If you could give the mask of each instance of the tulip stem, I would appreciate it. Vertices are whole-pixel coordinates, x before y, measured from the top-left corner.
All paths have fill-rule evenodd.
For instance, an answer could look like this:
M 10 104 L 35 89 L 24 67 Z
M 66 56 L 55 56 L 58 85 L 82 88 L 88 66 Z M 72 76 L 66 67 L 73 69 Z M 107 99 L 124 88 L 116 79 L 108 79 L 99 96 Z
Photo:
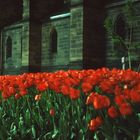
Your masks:
M 56 125 L 55 124 L 54 117 L 53 115 L 52 119 L 54 131 L 56 130 Z

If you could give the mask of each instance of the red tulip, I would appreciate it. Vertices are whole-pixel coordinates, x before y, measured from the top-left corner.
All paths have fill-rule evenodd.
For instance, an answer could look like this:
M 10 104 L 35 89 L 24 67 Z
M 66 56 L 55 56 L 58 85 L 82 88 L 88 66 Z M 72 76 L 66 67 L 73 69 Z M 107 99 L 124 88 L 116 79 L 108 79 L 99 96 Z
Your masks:
M 98 127 L 100 127 L 103 123 L 103 121 L 101 117 L 99 116 L 95 117 L 97 118 L 92 119 L 88 125 L 88 126 L 91 131 L 96 131 L 94 130 L 98 129 Z
M 38 101 L 41 99 L 41 94 L 35 96 L 35 100 Z
M 51 116 L 54 116 L 55 115 L 55 111 L 54 108 L 51 108 L 49 112 Z
M 119 116 L 119 112 L 117 110 L 114 106 L 111 106 L 108 110 L 108 114 L 111 118 L 115 118 Z
M 122 103 L 124 104 L 121 104 L 119 109 L 122 116 L 123 115 L 131 115 L 133 111 L 132 110 L 132 106 L 131 105 L 127 103 Z

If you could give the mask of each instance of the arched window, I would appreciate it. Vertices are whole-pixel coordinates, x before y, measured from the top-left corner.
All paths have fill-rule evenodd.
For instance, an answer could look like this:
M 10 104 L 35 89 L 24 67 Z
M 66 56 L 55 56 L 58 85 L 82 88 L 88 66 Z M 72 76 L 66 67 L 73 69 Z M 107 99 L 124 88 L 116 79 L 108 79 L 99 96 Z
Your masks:
M 126 37 L 126 24 L 124 19 L 123 16 L 118 16 L 117 21 L 116 19 L 115 32 L 118 36 L 120 36 L 124 41 Z
M 57 53 L 57 32 L 55 28 L 53 28 L 50 33 L 50 44 L 51 52 L 53 53 Z
M 11 56 L 12 58 L 12 40 L 10 36 L 7 38 L 6 45 L 6 59 L 10 58 Z
M 126 52 L 127 52 L 126 49 L 127 49 L 125 45 L 126 37 L 127 37 L 127 33 L 126 28 L 127 28 L 126 24 L 125 19 L 122 15 L 119 15 L 116 20 L 115 25 L 115 33 L 120 39 L 120 41 L 116 44 L 114 46 L 115 51 L 117 52 L 118 56 L 122 57 L 127 55 Z

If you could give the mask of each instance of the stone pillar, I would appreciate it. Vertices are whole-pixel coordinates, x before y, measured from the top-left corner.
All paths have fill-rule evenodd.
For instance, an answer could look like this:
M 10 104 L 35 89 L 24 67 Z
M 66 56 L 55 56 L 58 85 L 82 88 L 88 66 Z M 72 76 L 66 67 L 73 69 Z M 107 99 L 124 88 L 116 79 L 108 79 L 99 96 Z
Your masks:
M 29 21 L 24 21 L 26 22 L 23 22 L 22 31 L 21 40 L 22 46 L 21 44 L 22 49 L 21 47 L 22 53 L 22 61 L 21 68 L 21 72 L 27 72 L 29 69 Z
M 23 17 L 24 21 L 25 19 L 29 19 L 30 13 L 30 0 L 23 0 Z
M 83 0 L 71 0 L 71 6 L 70 11 L 71 15 L 70 20 L 70 69 L 82 69 L 83 65 Z
M 29 37 L 30 21 L 29 22 L 30 14 L 30 0 L 23 0 L 23 15 L 22 13 L 23 17 L 22 15 L 23 20 L 22 27 L 21 44 L 22 54 L 22 63 L 21 72 L 25 72 L 29 71 Z
M 2 58 L 3 60 L 2 55 L 2 36 L 1 38 L 2 34 L 1 36 L 2 33 L 0 29 L 0 76 L 2 73 L 3 69 L 3 65 L 2 60 L 3 62 Z
M 77 5 L 81 5 L 83 2 L 83 0 L 71 0 L 71 5 L 73 6 Z

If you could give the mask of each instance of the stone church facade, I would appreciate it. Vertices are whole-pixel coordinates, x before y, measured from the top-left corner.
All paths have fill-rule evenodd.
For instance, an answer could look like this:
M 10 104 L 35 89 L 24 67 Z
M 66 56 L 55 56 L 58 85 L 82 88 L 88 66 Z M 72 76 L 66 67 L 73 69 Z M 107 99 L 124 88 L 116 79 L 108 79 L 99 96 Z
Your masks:
M 104 0 L 104 2 L 100 0 L 99 1 L 89 0 L 39 0 L 6 0 L 1 2 L 0 11 L 0 32 L 1 30 L 0 38 L 1 36 L 0 45 L 0 74 L 17 74 L 25 72 L 53 71 L 63 69 L 80 69 L 99 68 L 104 66 L 121 68 L 121 58 L 123 54 L 122 50 L 116 50 L 116 49 L 110 40 L 110 37 L 106 34 L 104 26 L 104 21 L 107 16 L 111 17 L 115 28 L 121 29 L 118 32 L 126 32 L 125 25 L 127 22 L 125 19 L 125 13 L 123 13 L 123 8 L 126 2 L 122 0 Z M 133 30 L 133 40 L 138 44 L 132 50 L 132 64 L 135 69 L 138 68 L 140 61 L 140 14 L 139 10 L 136 10 L 135 21 L 135 27 Z M 134 4 L 136 9 L 140 9 L 140 0 L 135 0 Z M 121 14 L 123 19 L 119 18 Z M 120 53 L 115 53 L 116 51 L 120 51 Z

